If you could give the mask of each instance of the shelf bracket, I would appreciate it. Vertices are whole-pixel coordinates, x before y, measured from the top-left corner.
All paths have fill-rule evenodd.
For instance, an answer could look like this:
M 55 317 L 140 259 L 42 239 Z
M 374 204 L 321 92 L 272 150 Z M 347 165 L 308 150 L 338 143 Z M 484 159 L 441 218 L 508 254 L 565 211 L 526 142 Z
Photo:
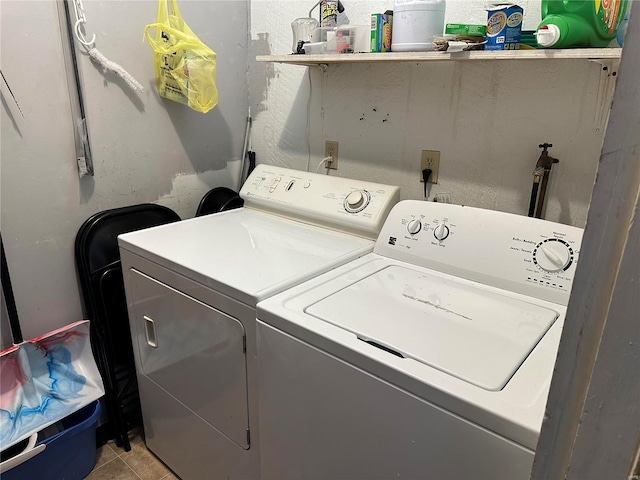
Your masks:
M 606 127 L 612 103 L 620 60 L 619 58 L 614 58 L 610 59 L 591 59 L 591 61 L 600 65 L 600 74 L 596 102 L 596 107 L 594 121 L 595 125 L 594 132 L 599 134 L 604 132 Z

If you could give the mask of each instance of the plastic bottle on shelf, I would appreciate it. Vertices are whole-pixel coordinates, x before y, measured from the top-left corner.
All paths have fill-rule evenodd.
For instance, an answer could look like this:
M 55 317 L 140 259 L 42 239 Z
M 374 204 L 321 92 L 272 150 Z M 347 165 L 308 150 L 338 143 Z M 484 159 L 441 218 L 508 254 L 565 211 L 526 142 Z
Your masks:
M 536 38 L 539 46 L 547 48 L 590 47 L 606 47 L 616 36 L 617 28 L 625 16 L 628 0 L 542 0 L 541 5 L 542 20 L 536 31 Z
M 392 40 L 391 51 L 428 51 L 434 49 L 434 39 L 443 35 L 445 19 L 445 13 L 446 5 L 445 0 L 395 0 L 394 5 L 392 31 L 391 36 Z
M 320 4 L 320 27 L 336 27 L 338 24 L 338 14 L 343 13 L 345 9 L 340 0 L 321 0 L 319 4 Z

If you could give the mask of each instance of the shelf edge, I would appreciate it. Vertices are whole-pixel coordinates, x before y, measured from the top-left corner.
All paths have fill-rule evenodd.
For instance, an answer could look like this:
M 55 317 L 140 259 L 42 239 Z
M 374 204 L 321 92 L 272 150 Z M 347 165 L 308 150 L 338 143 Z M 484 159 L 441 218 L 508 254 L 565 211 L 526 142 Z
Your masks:
M 444 52 L 400 52 L 378 53 L 302 55 L 264 55 L 256 56 L 256 61 L 289 64 L 305 66 L 312 66 L 322 64 L 362 63 L 382 63 L 415 62 L 446 61 L 492 61 L 578 59 L 592 60 L 605 59 L 619 59 L 621 54 L 621 48 L 584 48 L 582 49 L 545 49 L 510 51 L 469 51 L 452 53 Z

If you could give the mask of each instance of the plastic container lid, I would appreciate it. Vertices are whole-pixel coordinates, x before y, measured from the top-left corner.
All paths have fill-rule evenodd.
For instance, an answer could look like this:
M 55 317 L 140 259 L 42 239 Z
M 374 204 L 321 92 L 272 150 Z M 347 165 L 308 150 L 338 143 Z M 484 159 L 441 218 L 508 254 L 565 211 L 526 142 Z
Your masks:
M 320 54 L 325 53 L 325 50 L 326 42 L 311 42 L 309 43 L 305 43 L 303 46 L 306 55 L 307 54 Z

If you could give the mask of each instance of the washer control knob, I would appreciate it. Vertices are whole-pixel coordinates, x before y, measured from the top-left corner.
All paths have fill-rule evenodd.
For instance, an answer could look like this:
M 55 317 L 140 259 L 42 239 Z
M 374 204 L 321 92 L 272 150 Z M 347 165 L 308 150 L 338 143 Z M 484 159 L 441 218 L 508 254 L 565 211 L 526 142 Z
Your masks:
M 412 235 L 416 234 L 420 231 L 422 227 L 422 222 L 418 219 L 412 219 L 407 225 L 407 231 Z
M 349 207 L 353 209 L 360 208 L 358 207 L 362 206 L 365 200 L 364 196 L 361 191 L 354 191 L 348 195 L 346 200 Z
M 350 193 L 345 199 L 344 203 L 344 207 L 347 211 L 351 213 L 355 213 L 360 211 L 364 209 L 368 204 L 370 200 L 370 194 L 364 190 L 358 190 Z
M 442 241 L 448 237 L 449 235 L 449 228 L 444 224 L 440 224 L 434 228 L 434 235 L 437 240 Z
M 551 273 L 558 272 L 565 270 L 573 263 L 573 249 L 564 240 L 552 238 L 544 241 L 539 244 L 534 251 L 534 262 L 543 270 Z

